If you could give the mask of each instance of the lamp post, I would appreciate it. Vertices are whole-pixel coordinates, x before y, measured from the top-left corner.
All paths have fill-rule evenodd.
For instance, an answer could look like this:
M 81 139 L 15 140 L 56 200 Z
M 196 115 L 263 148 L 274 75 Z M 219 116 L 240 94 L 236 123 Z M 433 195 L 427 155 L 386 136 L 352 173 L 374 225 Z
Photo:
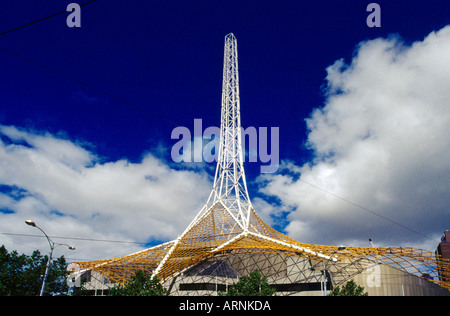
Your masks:
M 50 255 L 47 262 L 42 284 L 42 285 L 39 296 L 43 296 L 44 294 L 45 285 L 47 280 L 49 270 L 52 260 L 53 250 L 57 247 L 63 245 L 67 246 L 69 250 L 75 250 L 75 247 L 71 246 L 67 244 L 56 243 L 52 241 L 46 233 L 38 226 L 34 222 L 30 220 L 26 220 L 25 223 L 30 226 L 38 228 L 45 236 L 46 237 L 50 247 Z

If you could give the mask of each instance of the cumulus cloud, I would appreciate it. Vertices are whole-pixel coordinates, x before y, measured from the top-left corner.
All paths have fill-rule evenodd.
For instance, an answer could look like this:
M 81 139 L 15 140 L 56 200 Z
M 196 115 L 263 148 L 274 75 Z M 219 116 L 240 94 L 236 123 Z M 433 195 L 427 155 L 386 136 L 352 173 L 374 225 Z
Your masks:
M 12 126 L 0 126 L 0 232 L 40 234 L 24 224 L 24 220 L 31 219 L 38 223 L 49 235 L 81 238 L 129 241 L 164 241 L 176 238 L 194 217 L 205 201 L 210 190 L 210 180 L 205 172 L 198 170 L 175 168 L 150 153 L 145 154 L 139 163 L 132 163 L 126 160 L 112 161 L 104 161 L 81 144 L 47 133 L 25 130 Z M 92 242 L 77 240 L 54 240 L 63 243 L 74 244 L 78 249 L 76 253 L 65 253 L 66 255 L 83 259 L 98 259 L 124 255 L 142 249 L 143 245 L 133 244 Z M 27 251 L 37 248 L 47 251 L 46 239 L 1 235 L 2 243 L 10 244 L 9 248 Z
M 326 100 L 322 108 L 316 108 L 306 120 L 308 131 L 307 146 L 314 152 L 314 160 L 301 166 L 293 162 L 283 161 L 281 172 L 275 175 L 264 175 L 259 177 L 260 189 L 263 194 L 279 199 L 279 209 L 289 213 L 286 233 L 300 241 L 329 244 L 368 245 L 368 238 L 374 239 L 378 245 L 413 245 L 434 249 L 438 243 L 421 235 L 425 235 L 437 240 L 450 223 L 450 188 L 448 184 L 450 177 L 450 149 L 449 145 L 450 119 L 450 25 L 438 31 L 430 33 L 424 40 L 406 44 L 398 35 L 366 41 L 359 44 L 351 61 L 338 60 L 327 68 L 326 87 Z

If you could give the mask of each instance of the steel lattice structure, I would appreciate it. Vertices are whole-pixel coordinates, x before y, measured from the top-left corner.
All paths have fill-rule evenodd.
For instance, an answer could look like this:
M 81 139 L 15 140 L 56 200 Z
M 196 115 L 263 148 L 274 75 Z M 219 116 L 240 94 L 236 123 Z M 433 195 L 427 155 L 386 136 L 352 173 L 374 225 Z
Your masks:
M 216 275 L 235 277 L 236 273 L 226 272 L 225 266 L 242 266 L 249 265 L 261 269 L 266 276 L 278 276 L 282 271 L 289 271 L 289 262 L 293 265 L 297 265 L 295 276 L 290 276 L 290 282 L 300 283 L 317 276 L 311 274 L 315 267 L 325 267 L 336 286 L 367 268 L 371 264 L 382 264 L 421 277 L 426 274 L 434 282 L 445 288 L 450 289 L 450 261 L 440 257 L 431 252 L 415 248 L 403 247 L 342 247 L 307 244 L 296 241 L 273 229 L 258 217 L 249 198 L 245 176 L 241 140 L 241 133 L 237 44 L 235 36 L 231 33 L 225 37 L 220 142 L 217 167 L 212 191 L 207 202 L 187 228 L 177 239 L 127 256 L 110 259 L 77 263 L 71 265 L 73 269 L 79 271 L 95 271 L 114 283 L 123 284 L 139 269 L 157 276 L 167 284 L 181 274 L 188 276 L 194 271 L 202 271 L 196 275 L 206 275 L 206 271 L 210 271 L 210 275 Z M 225 272 L 217 273 L 220 266 Z M 309 268 L 305 269 L 306 261 Z

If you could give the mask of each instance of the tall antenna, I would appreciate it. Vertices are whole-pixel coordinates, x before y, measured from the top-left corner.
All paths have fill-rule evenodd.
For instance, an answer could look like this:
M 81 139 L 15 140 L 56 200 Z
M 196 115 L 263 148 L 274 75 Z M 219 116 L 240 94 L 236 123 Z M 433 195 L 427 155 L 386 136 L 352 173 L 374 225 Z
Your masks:
M 207 202 L 184 232 L 176 239 L 175 244 L 160 263 L 154 274 L 158 274 L 160 270 L 171 256 L 173 251 L 178 248 L 189 238 L 198 238 L 204 234 L 208 234 L 209 241 L 224 242 L 232 240 L 241 234 L 249 231 L 251 224 L 253 228 L 261 225 L 256 223 L 255 215 L 248 193 L 243 163 L 242 139 L 240 113 L 239 83 L 237 41 L 232 32 L 225 36 L 221 111 L 220 141 L 217 164 L 213 188 Z
M 199 213 L 186 230 L 187 231 L 215 205 L 220 204 L 233 222 L 237 223 L 241 231 L 247 230 L 249 226 L 252 207 L 247 188 L 243 160 L 241 123 L 240 118 L 240 108 L 239 85 L 237 41 L 233 33 L 229 33 L 225 37 L 222 94 L 221 111 L 221 119 L 220 136 L 218 158 L 213 188 L 206 204 Z
M 248 227 L 248 217 L 251 205 L 246 182 L 243 161 L 243 157 L 241 135 L 239 84 L 238 64 L 237 41 L 233 33 L 229 33 L 225 38 L 222 94 L 220 140 L 218 159 L 213 189 L 210 199 L 207 204 L 211 205 L 219 201 L 223 203 L 241 224 L 243 228 Z

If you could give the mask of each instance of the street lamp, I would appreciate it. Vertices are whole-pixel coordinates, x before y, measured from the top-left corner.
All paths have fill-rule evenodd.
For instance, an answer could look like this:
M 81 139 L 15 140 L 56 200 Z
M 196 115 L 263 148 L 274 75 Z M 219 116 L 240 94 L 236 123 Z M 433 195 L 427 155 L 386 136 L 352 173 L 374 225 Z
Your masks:
M 36 225 L 33 221 L 29 220 L 26 220 L 25 222 L 26 224 L 31 226 L 36 227 Z
M 57 247 L 63 245 L 67 246 L 69 250 L 75 250 L 75 247 L 71 246 L 67 244 L 56 243 L 52 241 L 46 233 L 38 226 L 37 226 L 35 222 L 30 220 L 26 220 L 25 223 L 30 226 L 38 228 L 45 236 L 46 237 L 50 247 L 50 255 L 47 262 L 42 284 L 42 286 L 40 292 L 40 296 L 43 296 L 46 282 L 48 276 L 49 268 L 51 264 L 52 260 L 53 250 Z

